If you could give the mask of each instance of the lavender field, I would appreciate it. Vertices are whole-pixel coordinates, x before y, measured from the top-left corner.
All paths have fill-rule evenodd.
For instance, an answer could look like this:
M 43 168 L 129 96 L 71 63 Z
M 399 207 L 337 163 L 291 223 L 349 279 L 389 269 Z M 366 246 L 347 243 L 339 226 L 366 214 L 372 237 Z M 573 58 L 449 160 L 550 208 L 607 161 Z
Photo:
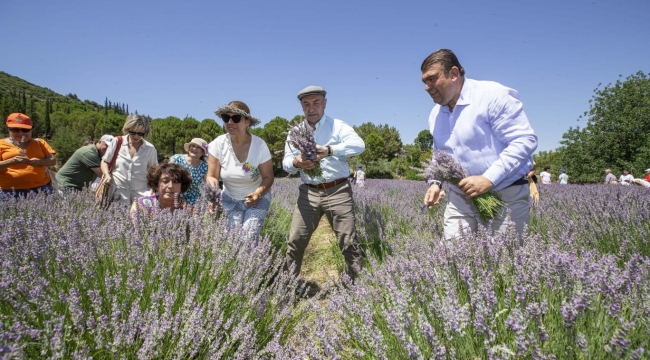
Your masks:
M 364 189 L 355 188 L 358 234 L 367 256 L 363 273 L 354 285 L 341 279 L 315 297 L 301 297 L 303 284 L 279 272 L 299 180 L 278 179 L 274 185 L 272 212 L 264 225 L 262 241 L 226 229 L 223 222 L 205 214 L 203 204 L 191 214 L 179 212 L 143 220 L 134 228 L 124 207 L 106 213 L 95 210 L 89 193 L 1 201 L 0 206 L 0 358 L 199 359 L 634 359 L 648 358 L 650 335 L 650 191 L 641 187 L 558 185 L 540 186 L 540 203 L 531 209 L 531 225 L 521 244 L 515 233 L 496 235 L 482 232 L 452 241 L 442 240 L 442 208 L 420 212 L 424 183 L 411 181 L 368 180 Z

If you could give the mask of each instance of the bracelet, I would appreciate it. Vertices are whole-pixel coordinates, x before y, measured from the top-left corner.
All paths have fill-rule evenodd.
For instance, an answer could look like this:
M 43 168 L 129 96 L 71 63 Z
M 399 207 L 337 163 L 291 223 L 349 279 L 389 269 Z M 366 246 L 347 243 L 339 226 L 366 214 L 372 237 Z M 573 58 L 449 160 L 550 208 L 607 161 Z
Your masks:
M 438 180 L 432 179 L 431 179 L 427 181 L 427 184 L 429 187 L 434 184 L 439 186 L 441 189 L 442 187 L 443 182 Z

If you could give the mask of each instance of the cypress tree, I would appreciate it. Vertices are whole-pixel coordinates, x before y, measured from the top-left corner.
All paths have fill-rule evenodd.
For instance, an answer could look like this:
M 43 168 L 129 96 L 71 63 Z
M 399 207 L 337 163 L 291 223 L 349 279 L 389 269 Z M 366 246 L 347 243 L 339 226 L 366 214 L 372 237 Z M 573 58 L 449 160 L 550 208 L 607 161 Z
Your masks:
M 51 103 L 48 97 L 46 97 L 45 116 L 44 124 L 45 126 L 45 137 L 48 138 L 50 131 L 50 117 L 51 107 Z

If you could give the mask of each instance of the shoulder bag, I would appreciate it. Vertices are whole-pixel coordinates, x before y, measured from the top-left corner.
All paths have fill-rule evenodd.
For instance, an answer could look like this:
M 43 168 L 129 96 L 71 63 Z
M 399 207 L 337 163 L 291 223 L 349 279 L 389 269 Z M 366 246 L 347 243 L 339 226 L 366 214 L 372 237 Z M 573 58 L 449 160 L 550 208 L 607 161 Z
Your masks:
M 111 185 L 109 181 L 103 175 L 101 180 L 95 191 L 95 204 L 100 208 L 104 209 L 108 207 L 111 202 L 110 189 Z M 114 168 L 117 157 L 121 148 L 123 139 L 122 136 L 117 136 L 117 143 L 111 160 L 108 167 L 109 169 L 109 174 L 111 174 Z

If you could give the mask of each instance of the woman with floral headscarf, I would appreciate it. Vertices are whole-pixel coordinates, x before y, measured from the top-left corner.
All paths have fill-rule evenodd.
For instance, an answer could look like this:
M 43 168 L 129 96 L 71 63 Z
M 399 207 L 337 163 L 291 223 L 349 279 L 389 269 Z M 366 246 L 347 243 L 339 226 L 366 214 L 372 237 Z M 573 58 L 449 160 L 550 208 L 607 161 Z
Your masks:
M 259 233 L 270 207 L 271 199 L 270 188 L 274 181 L 271 155 L 267 144 L 260 138 L 251 134 L 248 130 L 250 126 L 258 125 L 260 120 L 250 115 L 250 111 L 247 105 L 240 101 L 232 101 L 228 105 L 218 108 L 214 113 L 223 120 L 227 133 L 216 138 L 209 146 L 208 174 L 206 180 L 211 187 L 218 187 L 220 176 L 223 180 L 223 191 L 221 195 L 221 205 L 227 217 L 230 226 L 241 225 L 252 233 Z
M 208 145 L 206 141 L 200 138 L 194 138 L 188 143 L 184 143 L 185 154 L 179 154 L 173 155 L 170 159 L 170 163 L 176 163 L 186 168 L 191 175 L 192 183 L 190 187 L 186 192 L 182 194 L 181 198 L 190 204 L 195 205 L 201 195 L 201 190 L 205 183 L 205 179 L 208 169 L 208 165 L 205 161 L 205 156 L 207 152 Z

